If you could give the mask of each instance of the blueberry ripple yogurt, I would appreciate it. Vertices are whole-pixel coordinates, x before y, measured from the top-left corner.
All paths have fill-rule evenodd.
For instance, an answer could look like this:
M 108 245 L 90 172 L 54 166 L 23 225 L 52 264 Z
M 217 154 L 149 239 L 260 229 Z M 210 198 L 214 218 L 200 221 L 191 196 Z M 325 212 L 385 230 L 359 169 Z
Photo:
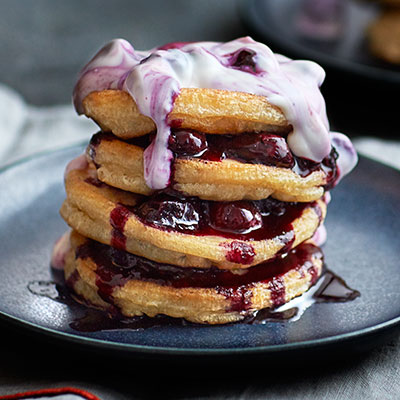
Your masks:
M 168 114 L 173 110 L 174 102 L 182 88 L 202 88 L 226 90 L 249 93 L 265 97 L 269 103 L 281 109 L 292 128 L 287 138 L 288 147 L 295 156 L 318 164 L 330 154 L 333 146 L 336 150 L 338 171 L 335 184 L 346 174 L 353 169 L 357 161 L 357 155 L 350 141 L 345 135 L 330 131 L 324 99 L 319 89 L 325 78 L 325 71 L 316 62 L 301 60 L 293 60 L 281 55 L 273 53 L 269 47 L 248 37 L 245 37 L 225 43 L 213 42 L 174 43 L 147 51 L 136 51 L 129 42 L 123 39 L 116 39 L 104 46 L 82 70 L 74 90 L 73 99 L 77 113 L 83 114 L 82 101 L 90 92 L 111 89 L 125 90 L 135 101 L 141 113 L 151 118 L 155 123 L 157 130 L 155 138 L 144 152 L 144 177 L 148 186 L 156 190 L 166 188 L 170 180 L 173 155 L 168 148 L 168 142 L 171 132 L 168 122 Z M 238 56 L 247 55 L 248 62 L 237 63 Z

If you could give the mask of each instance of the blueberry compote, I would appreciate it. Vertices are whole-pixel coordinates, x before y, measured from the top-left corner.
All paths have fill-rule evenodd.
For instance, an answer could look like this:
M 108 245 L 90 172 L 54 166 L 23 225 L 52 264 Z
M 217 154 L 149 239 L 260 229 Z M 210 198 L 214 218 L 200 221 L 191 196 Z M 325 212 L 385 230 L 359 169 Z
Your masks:
M 312 208 L 321 220 L 322 212 L 317 202 L 303 203 L 283 202 L 270 198 L 257 201 L 216 202 L 202 200 L 196 197 L 187 197 L 178 192 L 168 189 L 142 200 L 136 207 L 119 204 L 110 212 L 110 223 L 113 228 L 111 234 L 111 245 L 120 249 L 126 249 L 126 237 L 124 233 L 125 225 L 131 216 L 135 216 L 143 223 L 152 227 L 166 231 L 172 231 L 199 236 L 217 236 L 235 240 L 221 244 L 225 249 L 225 257 L 229 262 L 241 264 L 251 264 L 256 254 L 251 242 L 272 239 L 279 240 L 283 245 L 281 253 L 286 252 L 290 249 L 295 239 L 293 223 L 307 208 Z
M 252 287 L 257 283 L 262 282 L 268 284 L 274 308 L 285 302 L 285 286 L 282 276 L 291 270 L 299 270 L 303 275 L 306 270 L 313 276 L 317 276 L 312 259 L 322 259 L 323 255 L 319 248 L 311 244 L 303 244 L 290 251 L 285 257 L 278 257 L 272 261 L 262 263 L 248 269 L 242 274 L 236 274 L 229 271 L 215 268 L 206 269 L 194 268 L 184 268 L 155 262 L 89 239 L 76 250 L 76 258 L 85 259 L 89 258 L 96 264 L 96 283 L 99 295 L 107 302 L 113 304 L 113 288 L 123 286 L 130 280 L 150 281 L 162 285 L 178 288 L 213 288 L 219 293 L 223 294 L 231 302 L 230 311 L 245 311 L 251 308 Z
M 286 136 L 290 131 L 280 132 L 283 136 L 268 132 L 252 133 L 243 133 L 239 135 L 220 134 L 210 135 L 192 130 L 172 129 L 168 144 L 169 148 L 175 155 L 175 159 L 184 158 L 188 159 L 193 158 L 209 161 L 221 161 L 230 159 L 245 163 L 266 165 L 290 169 L 303 177 L 321 169 L 326 175 L 325 190 L 329 190 L 335 186 L 340 173 L 336 161 L 339 155 L 333 147 L 330 154 L 319 163 L 306 159 L 297 157 L 292 154 L 287 144 Z M 93 136 L 88 149 L 88 153 L 96 165 L 96 149 L 102 140 L 113 140 L 117 138 L 109 133 L 100 132 Z M 153 134 L 127 140 L 127 143 L 144 148 L 148 146 L 155 135 Z
M 73 287 L 80 277 L 76 269 L 65 283 L 63 273 L 58 269 L 51 268 L 53 280 L 47 281 L 33 281 L 28 283 L 28 289 L 32 294 L 47 298 L 69 306 L 70 327 L 76 331 L 87 332 L 94 332 L 106 330 L 119 330 L 123 329 L 140 330 L 165 326 L 176 326 L 197 325 L 199 328 L 203 326 L 191 323 L 181 318 L 174 318 L 161 315 L 152 318 L 145 316 L 130 318 L 124 317 L 114 305 L 110 304 L 109 310 L 105 311 L 92 308 L 91 304 L 73 292 Z M 296 320 L 311 303 L 340 302 L 351 301 L 360 296 L 359 292 L 350 288 L 344 280 L 329 270 L 325 271 L 312 292 L 308 291 L 300 297 L 285 305 L 286 310 L 265 309 L 255 312 L 245 312 L 251 305 L 252 296 L 250 290 L 251 284 L 245 284 L 246 280 L 251 280 L 251 276 L 247 275 L 241 283 L 238 277 L 234 278 L 239 286 L 235 286 L 233 280 L 229 280 L 231 286 L 216 286 L 215 289 L 226 297 L 230 299 L 231 309 L 244 310 L 246 317 L 240 322 L 247 324 L 263 324 L 269 322 Z M 104 275 L 110 279 L 115 275 L 115 279 L 99 283 L 105 289 L 104 298 L 112 301 L 111 289 L 122 283 L 120 279 L 125 280 L 130 268 L 119 265 L 125 256 L 119 256 L 117 250 L 107 250 L 103 248 L 97 256 L 97 261 L 100 265 L 100 269 L 105 269 L 108 262 L 112 262 L 113 258 L 105 259 L 114 253 L 113 272 Z M 268 287 L 274 287 L 272 296 L 275 304 L 280 305 L 286 290 L 282 284 L 283 280 L 279 276 L 269 280 Z M 88 242 L 77 249 L 77 257 L 90 257 L 97 249 Z M 301 275 L 306 269 L 314 278 L 312 283 L 319 278 L 315 268 L 307 261 L 302 268 L 298 267 Z M 305 255 L 303 245 L 291 251 L 291 255 L 300 249 Z M 321 254 L 315 247 L 315 257 L 319 258 Z M 155 263 L 145 260 L 149 265 L 149 271 Z M 207 271 L 195 269 L 202 276 Z M 92 242 L 95 246 L 108 247 L 98 243 Z M 173 275 L 182 280 L 185 276 Z M 301 254 L 297 254 L 298 261 L 301 261 Z M 211 276 L 216 270 L 210 270 Z M 277 271 L 268 270 L 271 274 Z M 132 267 L 137 264 L 134 260 Z M 252 278 L 256 278 L 257 272 Z M 154 282 L 160 282 L 157 278 Z M 308 249 L 314 251 L 312 247 Z M 151 279 L 151 274 L 147 277 Z
M 232 53 L 229 59 L 229 64 L 232 68 L 239 69 L 251 73 L 257 73 L 257 68 L 256 63 L 254 60 L 254 56 L 257 54 L 253 50 L 249 49 L 242 49 L 233 53 Z
M 302 203 L 282 202 L 271 198 L 254 201 L 217 202 L 202 200 L 196 197 L 187 197 L 175 191 L 167 189 L 152 196 L 137 206 L 134 211 L 137 217 L 145 224 L 164 230 L 169 230 L 201 236 L 212 235 L 241 240 L 263 240 L 278 237 L 282 239 L 287 236 L 289 240 L 294 239 L 292 234 L 293 230 L 292 224 L 295 219 L 299 218 L 305 209 L 313 208 L 319 216 L 322 212 L 317 202 Z
M 338 171 L 336 162 L 338 155 L 333 147 L 330 154 L 320 163 L 316 163 L 310 160 L 294 156 L 291 152 L 289 148 L 285 137 L 270 133 L 265 132 L 257 133 L 245 133 L 238 135 L 207 135 L 200 132 L 189 130 L 172 130 L 169 141 L 169 148 L 174 153 L 176 158 L 198 158 L 203 160 L 216 161 L 221 161 L 227 159 L 231 159 L 245 163 L 260 164 L 291 169 L 300 175 L 304 177 L 315 171 L 320 170 L 324 171 L 326 175 L 326 180 L 325 189 L 328 190 L 334 186 L 338 177 Z
M 295 165 L 295 160 L 289 149 L 285 138 L 274 134 L 264 133 L 244 133 L 240 135 L 208 135 L 199 132 L 187 130 L 173 130 L 170 135 L 169 144 L 170 150 L 174 152 L 177 157 L 190 157 L 213 161 L 221 161 L 227 159 L 233 159 L 238 161 L 256 164 L 261 164 L 287 168 L 293 168 Z

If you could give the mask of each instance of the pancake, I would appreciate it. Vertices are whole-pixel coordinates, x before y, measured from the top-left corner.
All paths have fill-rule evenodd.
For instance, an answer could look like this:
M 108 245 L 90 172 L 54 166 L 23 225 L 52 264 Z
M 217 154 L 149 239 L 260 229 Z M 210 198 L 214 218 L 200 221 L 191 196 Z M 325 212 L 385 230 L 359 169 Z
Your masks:
M 60 211 L 63 218 L 76 231 L 85 236 L 98 241 L 156 261 L 183 266 L 193 266 L 203 268 L 214 266 L 225 269 L 234 268 L 247 268 L 273 258 L 280 252 L 284 252 L 311 238 L 325 217 L 326 205 L 322 199 L 308 203 L 286 203 L 268 199 L 257 202 L 209 202 L 194 198 L 185 197 L 176 192 L 166 191 L 149 198 L 113 188 L 96 180 L 93 169 L 87 168 L 68 171 L 65 183 L 67 197 Z
M 225 159 L 218 161 L 189 157 L 176 157 L 173 163 L 173 174 L 171 187 L 190 196 L 196 196 L 206 200 L 223 201 L 232 201 L 245 199 L 252 200 L 266 199 L 270 196 L 283 201 L 294 201 L 307 202 L 319 199 L 324 193 L 324 186 L 335 176 L 330 174 L 332 168 L 308 170 L 303 175 L 295 171 L 300 168 L 295 164 L 295 168 L 286 168 L 275 166 L 242 162 L 232 159 Z M 98 179 L 114 187 L 140 194 L 149 195 L 154 192 L 146 184 L 143 172 L 143 143 L 141 146 L 123 141 L 110 134 L 99 133 L 94 135 L 87 150 L 88 157 L 96 165 Z
M 323 256 L 319 248 L 311 244 L 305 243 L 293 250 L 285 257 L 272 262 L 251 268 L 241 275 L 234 274 L 230 271 L 185 269 L 173 266 L 154 263 L 117 249 L 99 243 L 72 232 L 71 237 L 71 248 L 66 255 L 65 272 L 66 282 L 80 297 L 93 306 L 110 311 L 117 311 L 125 317 L 133 317 L 145 314 L 151 317 L 162 314 L 177 318 L 182 318 L 196 323 L 221 324 L 239 321 L 259 310 L 266 308 L 275 308 L 304 293 L 317 281 L 322 272 Z
M 246 93 L 212 89 L 183 88 L 175 100 L 172 112 L 168 115 L 168 122 L 173 127 L 188 128 L 212 134 L 238 133 L 249 132 L 271 131 L 288 134 L 290 127 L 282 112 L 277 107 L 270 104 L 265 97 Z M 152 119 L 140 113 L 136 103 L 128 93 L 120 90 L 105 90 L 103 91 L 95 91 L 86 96 L 82 102 L 84 114 L 95 121 L 103 131 L 108 131 L 123 139 L 127 139 L 144 135 L 157 130 Z

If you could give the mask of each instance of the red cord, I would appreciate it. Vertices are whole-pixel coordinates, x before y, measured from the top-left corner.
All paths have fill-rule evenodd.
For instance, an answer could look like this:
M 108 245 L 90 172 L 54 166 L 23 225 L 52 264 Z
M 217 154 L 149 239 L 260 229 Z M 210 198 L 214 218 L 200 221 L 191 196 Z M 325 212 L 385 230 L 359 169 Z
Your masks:
M 0 400 L 14 400 L 30 398 L 36 398 L 42 396 L 52 396 L 62 394 L 75 394 L 80 396 L 85 399 L 90 400 L 102 400 L 94 395 L 84 390 L 72 387 L 63 387 L 61 388 L 54 388 L 38 390 L 34 391 L 22 392 L 14 394 L 8 395 L 0 396 Z

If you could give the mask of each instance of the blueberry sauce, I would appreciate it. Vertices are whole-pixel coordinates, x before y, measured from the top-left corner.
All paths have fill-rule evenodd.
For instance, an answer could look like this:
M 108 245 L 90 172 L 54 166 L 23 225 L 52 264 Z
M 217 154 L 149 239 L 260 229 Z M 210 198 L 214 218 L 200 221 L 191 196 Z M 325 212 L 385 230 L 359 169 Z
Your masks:
M 311 265 L 307 270 L 307 272 L 311 275 L 312 279 L 311 278 L 311 283 L 314 284 L 317 282 L 318 278 L 318 272 L 314 265 Z
M 33 281 L 28 283 L 28 289 L 32 294 L 49 299 L 68 306 L 71 320 L 69 324 L 73 330 L 81 332 L 94 332 L 110 330 L 139 330 L 169 326 L 195 326 L 199 328 L 208 326 L 189 322 L 181 318 L 174 318 L 163 315 L 158 315 L 152 318 L 145 316 L 130 318 L 123 316 L 115 307 L 106 311 L 94 309 L 92 305 L 73 293 L 73 287 L 79 277 L 76 270 L 65 283 L 63 271 L 51 268 L 52 281 Z M 299 297 L 286 304 L 284 310 L 279 309 L 265 309 L 247 314 L 243 320 L 238 323 L 247 324 L 264 324 L 270 322 L 288 322 L 297 320 L 302 314 L 301 308 L 305 309 L 316 302 L 320 303 L 343 302 L 351 301 L 360 296 L 359 292 L 350 288 L 341 277 L 326 269 L 313 290 L 313 288 Z M 246 287 L 249 292 L 250 284 L 237 287 L 236 292 L 234 288 L 224 287 L 217 287 L 216 290 L 220 293 L 231 299 L 231 307 L 235 310 L 248 310 L 251 304 L 251 296 L 246 295 Z M 85 249 L 81 247 L 78 252 L 85 253 Z M 303 303 L 311 303 L 308 305 L 303 306 Z M 86 254 L 88 258 L 92 251 Z M 304 270 L 300 269 L 300 273 Z
M 243 49 L 232 53 L 229 59 L 229 64 L 232 68 L 236 68 L 246 72 L 257 73 L 256 64 L 253 57 L 257 54 L 253 50 L 249 49 Z
M 230 307 L 226 310 L 229 311 L 238 312 L 242 313 L 250 309 L 252 304 L 252 293 L 251 289 L 253 285 L 251 283 L 249 284 L 236 287 L 237 288 L 229 287 L 218 286 L 214 289 L 216 289 L 217 293 L 224 295 L 226 299 L 228 299 L 230 303 Z
M 228 261 L 243 264 L 251 264 L 256 253 L 250 243 L 244 243 L 239 241 L 256 241 L 272 239 L 278 239 L 284 246 L 279 253 L 286 253 L 291 247 L 295 239 L 293 223 L 307 209 L 313 209 L 322 222 L 322 211 L 317 202 L 302 203 L 288 202 L 282 202 L 271 198 L 255 201 L 217 202 L 202 200 L 196 197 L 187 197 L 178 192 L 168 189 L 149 197 L 143 197 L 136 206 L 117 204 L 110 214 L 109 220 L 112 227 L 111 236 L 111 246 L 126 250 L 126 235 L 124 234 L 125 226 L 129 218 L 135 215 L 142 223 L 161 230 L 177 232 L 199 236 L 217 236 L 229 239 L 237 239 L 231 242 L 222 244 L 226 249 L 226 257 Z M 105 185 L 87 177 L 86 182 L 97 187 Z
M 203 160 L 216 161 L 221 161 L 227 159 L 233 159 L 242 162 L 268 165 L 286 168 L 293 168 L 295 165 L 295 160 L 288 146 L 284 137 L 268 133 L 244 133 L 240 135 L 206 135 L 203 133 L 187 130 L 176 130 L 171 133 L 169 144 L 169 148 L 174 152 L 177 157 L 184 157 L 199 158 Z
M 326 184 L 324 185 L 325 191 L 331 190 L 336 184 L 340 176 L 340 172 L 337 164 L 338 154 L 333 146 L 329 155 L 323 159 L 321 163 L 316 163 L 310 160 L 298 158 L 294 170 L 297 173 L 302 176 L 306 176 L 315 171 L 322 169 L 326 175 Z
M 311 257 L 322 258 L 322 253 L 318 247 L 310 244 L 303 244 L 289 252 L 286 257 L 279 257 L 274 260 L 257 265 L 247 270 L 242 274 L 235 274 L 228 270 L 222 270 L 214 267 L 209 269 L 191 268 L 184 268 L 171 265 L 158 263 L 89 239 L 78 248 L 75 257 L 83 259 L 89 258 L 96 264 L 96 283 L 100 297 L 109 303 L 113 304 L 112 294 L 115 287 L 120 287 L 130 280 L 150 281 L 162 285 L 178 288 L 214 288 L 231 302 L 231 309 L 237 311 L 247 310 L 251 305 L 251 287 L 258 282 L 268 283 L 271 291 L 274 307 L 283 304 L 285 297 L 285 288 L 281 277 L 290 270 L 308 269 L 312 265 Z
M 240 240 L 263 240 L 278 237 L 286 244 L 294 239 L 292 222 L 301 216 L 304 211 L 309 208 L 315 209 L 318 215 L 323 215 L 317 202 L 302 203 L 288 202 L 282 202 L 271 198 L 255 201 L 217 202 L 207 201 L 194 197 L 186 197 L 175 191 L 167 190 L 153 195 L 149 200 L 145 200 L 135 208 L 135 214 L 145 224 L 167 231 L 172 230 L 184 233 L 188 233 L 200 236 L 213 235 Z
M 259 229 L 263 226 L 263 222 L 261 213 L 255 205 L 247 201 L 237 201 L 235 202 L 222 202 L 212 203 L 210 209 L 210 223 L 213 228 L 220 231 L 243 233 L 247 233 Z
M 305 203 L 297 203 L 283 202 L 270 198 L 257 201 L 215 202 L 202 200 L 196 197 L 184 197 L 180 193 L 168 189 L 145 199 L 135 207 L 119 204 L 110 212 L 111 236 L 111 246 L 124 250 L 126 249 L 126 237 L 124 233 L 125 224 L 131 216 L 135 215 L 143 224 L 165 231 L 172 231 L 199 236 L 217 236 L 235 240 L 221 244 L 226 250 L 225 256 L 228 262 L 243 264 L 251 264 L 256 254 L 252 244 L 240 242 L 240 240 L 253 241 L 276 239 L 280 241 L 283 246 L 279 253 L 283 254 L 289 251 L 295 239 L 293 227 L 293 221 L 300 217 L 306 208 L 312 208 L 322 219 L 322 212 L 317 202 Z
M 115 247 L 122 250 L 126 249 L 126 236 L 124 235 L 124 231 L 125 225 L 132 213 L 126 206 L 122 205 L 118 205 L 110 212 L 110 223 L 113 228 L 111 232 L 111 246 Z
M 154 282 L 158 284 L 178 288 L 192 287 L 209 288 L 217 287 L 236 288 L 256 282 L 266 282 L 293 269 L 309 268 L 311 257 L 322 258 L 322 251 L 317 247 L 308 243 L 304 243 L 291 250 L 286 257 L 279 257 L 272 261 L 265 262 L 249 268 L 242 274 L 235 274 L 228 270 L 219 269 L 215 267 L 205 269 L 199 268 L 180 267 L 168 264 L 162 264 L 92 240 L 88 238 L 85 243 L 78 247 L 75 257 L 83 259 L 91 258 L 97 267 L 96 271 L 102 286 L 114 287 L 123 285 L 129 280 L 133 279 Z
M 315 298 L 317 302 L 344 302 L 353 300 L 360 296 L 360 292 L 356 290 L 350 288 L 342 278 L 335 274 L 331 271 L 327 270 L 324 275 L 324 279 L 321 285 L 313 297 Z
M 274 276 L 269 282 L 269 289 L 271 292 L 271 300 L 274 308 L 279 306 L 285 303 L 285 299 L 286 291 L 284 282 L 283 277 L 278 275 L 279 276 Z
M 303 177 L 307 176 L 313 172 L 319 170 L 324 171 L 327 177 L 326 190 L 332 189 L 338 179 L 339 173 L 336 162 L 338 155 L 336 151 L 333 147 L 329 155 L 323 159 L 321 163 L 317 163 L 307 159 L 297 157 L 292 154 L 289 148 L 285 137 L 265 132 L 257 133 L 244 133 L 240 135 L 208 135 L 199 132 L 188 130 L 172 130 L 169 142 L 169 147 L 173 152 L 176 158 L 195 158 L 212 161 L 222 161 L 226 159 L 230 159 L 246 163 L 265 165 L 291 169 L 298 174 Z
M 171 230 L 186 233 L 194 233 L 201 232 L 205 227 L 204 217 L 206 214 L 207 202 L 194 197 L 188 198 L 169 190 L 170 191 L 161 192 L 146 199 L 135 209 L 135 213 L 142 222 L 157 228 L 164 230 Z
M 245 163 L 266 165 L 291 169 L 304 178 L 315 171 L 322 170 L 326 175 L 325 191 L 334 187 L 340 175 L 337 164 L 338 154 L 333 147 L 329 155 L 323 159 L 321 163 L 316 163 L 310 160 L 294 156 L 289 148 L 285 137 L 266 132 L 254 133 L 243 133 L 239 135 L 211 135 L 191 130 L 183 130 L 176 127 L 171 132 L 168 143 L 169 149 L 173 152 L 175 159 L 198 159 L 217 162 L 229 159 Z M 117 138 L 109 133 L 100 132 L 93 136 L 88 149 L 88 153 L 96 165 L 96 148 L 102 140 L 113 140 Z M 124 141 L 128 143 L 146 149 L 156 135 L 152 134 Z
M 230 242 L 221 244 L 226 250 L 225 256 L 226 260 L 233 263 L 242 264 L 246 265 L 252 263 L 256 254 L 254 249 L 252 245 L 248 243 L 241 242 L 235 241 Z

